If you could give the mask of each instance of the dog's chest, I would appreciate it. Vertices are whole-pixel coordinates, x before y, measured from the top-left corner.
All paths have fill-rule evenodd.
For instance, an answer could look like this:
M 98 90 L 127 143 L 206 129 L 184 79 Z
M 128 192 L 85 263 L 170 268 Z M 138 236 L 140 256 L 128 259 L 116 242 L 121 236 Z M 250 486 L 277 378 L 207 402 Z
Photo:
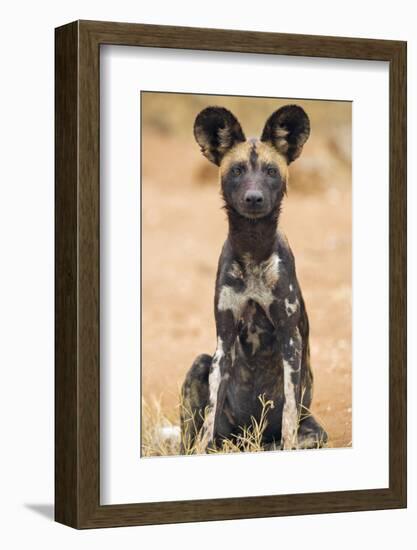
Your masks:
M 267 312 L 274 299 L 274 291 L 279 279 L 279 267 L 280 259 L 275 252 L 265 261 L 258 263 L 255 262 L 248 256 L 244 258 L 242 263 L 233 262 L 228 272 L 230 279 L 230 284 L 224 284 L 220 290 L 218 306 L 219 310 L 231 310 L 236 320 L 240 317 L 246 304 L 251 300 L 257 303 Z

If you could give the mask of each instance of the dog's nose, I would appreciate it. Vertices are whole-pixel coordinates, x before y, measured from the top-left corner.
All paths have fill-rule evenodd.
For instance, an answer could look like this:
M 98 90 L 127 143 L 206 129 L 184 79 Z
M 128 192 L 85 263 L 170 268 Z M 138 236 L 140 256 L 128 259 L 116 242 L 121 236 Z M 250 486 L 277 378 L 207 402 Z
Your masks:
M 256 190 L 250 190 L 245 193 L 244 199 L 246 203 L 251 206 L 260 205 L 263 203 L 263 195 L 260 191 Z

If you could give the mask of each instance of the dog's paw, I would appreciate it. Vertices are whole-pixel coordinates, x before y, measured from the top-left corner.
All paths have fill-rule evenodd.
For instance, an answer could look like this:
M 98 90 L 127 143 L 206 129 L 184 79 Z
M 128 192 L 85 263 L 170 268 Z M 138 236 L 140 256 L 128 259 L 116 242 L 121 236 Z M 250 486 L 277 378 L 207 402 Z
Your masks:
M 282 444 L 274 441 L 274 442 L 267 443 L 263 445 L 263 450 L 267 452 L 268 451 L 278 451 L 282 450 Z
M 298 441 L 296 435 L 295 437 L 283 438 L 281 440 L 280 448 L 285 451 L 290 450 L 294 450 L 298 449 Z

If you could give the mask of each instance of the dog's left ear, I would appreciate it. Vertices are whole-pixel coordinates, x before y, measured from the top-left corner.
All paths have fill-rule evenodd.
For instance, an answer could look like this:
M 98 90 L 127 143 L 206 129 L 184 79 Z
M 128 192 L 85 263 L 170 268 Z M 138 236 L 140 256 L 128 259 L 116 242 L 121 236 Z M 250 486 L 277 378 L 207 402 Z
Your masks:
M 304 110 L 297 105 L 286 105 L 273 113 L 268 119 L 263 130 L 261 141 L 270 143 L 273 146 L 284 156 L 289 164 L 300 156 L 302 149 L 310 134 L 310 122 L 308 117 Z

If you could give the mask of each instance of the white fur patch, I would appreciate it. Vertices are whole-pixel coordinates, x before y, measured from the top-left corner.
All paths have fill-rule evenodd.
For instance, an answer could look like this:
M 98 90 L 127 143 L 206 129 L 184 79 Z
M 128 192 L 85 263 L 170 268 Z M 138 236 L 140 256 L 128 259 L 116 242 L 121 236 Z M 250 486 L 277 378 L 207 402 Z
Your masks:
M 261 269 L 263 277 L 265 281 L 268 286 L 273 287 L 277 284 L 279 277 L 279 265 L 280 261 L 279 255 L 275 253 L 270 256 L 270 258 L 261 264 Z
M 289 302 L 289 301 L 286 297 L 285 302 L 285 306 L 288 316 L 290 316 L 294 314 L 297 311 L 299 304 L 298 300 L 296 299 L 294 303 Z
M 230 130 L 228 126 L 224 127 L 226 128 L 219 128 L 218 130 L 219 148 L 223 149 L 227 149 L 232 145 L 231 140 L 231 134 Z
M 217 307 L 221 311 L 225 311 L 229 310 L 232 311 L 235 320 L 239 319 L 246 301 L 242 293 L 238 293 L 230 286 L 225 285 L 221 288 Z
M 215 409 L 217 404 L 217 395 L 221 380 L 220 366 L 220 362 L 224 355 L 223 347 L 223 343 L 220 336 L 217 341 L 217 346 L 216 351 L 213 357 L 212 366 L 209 377 L 210 408 Z
M 293 370 L 290 364 L 285 360 L 283 361 L 284 375 L 284 387 L 285 401 L 283 410 L 282 425 L 282 434 L 283 450 L 294 449 L 297 445 L 298 415 L 297 412 L 296 395 L 295 397 L 296 388 L 291 379 L 291 374 Z
M 181 437 L 181 431 L 180 426 L 172 425 L 174 426 L 164 426 L 160 428 L 157 429 L 159 436 L 163 441 L 170 442 L 179 442 Z
M 229 271 L 229 274 L 243 280 L 245 284 L 245 289 L 241 292 L 237 292 L 231 287 L 226 285 L 221 288 L 218 303 L 218 309 L 221 311 L 231 310 L 235 319 L 239 319 L 245 305 L 251 299 L 256 302 L 268 313 L 269 307 L 274 300 L 273 289 L 277 283 L 279 278 L 279 265 L 280 259 L 275 252 L 266 260 L 258 264 L 253 262 L 252 258 L 248 254 L 244 258 L 244 267 L 243 271 L 234 261 Z
M 274 131 L 275 137 L 278 138 L 286 137 L 288 135 L 289 131 L 285 128 L 278 126 L 274 129 Z
M 255 331 L 250 330 L 248 331 L 247 340 L 252 346 L 252 355 L 255 355 L 256 353 L 259 349 L 261 344 L 260 340 L 260 336 L 264 331 L 259 330 L 257 326 Z
M 209 442 L 213 439 L 214 431 L 214 423 L 217 406 L 218 391 L 221 382 L 220 361 L 224 356 L 223 343 L 220 336 L 217 341 L 217 346 L 216 351 L 213 357 L 212 366 L 209 377 L 209 406 L 205 416 L 200 442 L 196 445 L 198 453 L 204 453 Z
M 284 393 L 285 399 L 282 420 L 282 442 L 284 450 L 292 449 L 297 447 L 298 440 L 297 436 L 299 419 L 298 416 L 298 410 L 296 400 L 296 393 L 297 389 L 292 380 L 291 373 L 298 371 L 301 367 L 301 353 L 302 339 L 298 328 L 296 328 L 293 335 L 289 342 L 293 349 L 296 364 L 293 366 L 287 361 L 283 359 L 284 383 Z M 294 350 L 294 344 L 298 345 Z
M 229 269 L 228 274 L 233 277 L 236 278 L 242 279 L 243 278 L 243 274 L 242 270 L 240 266 L 237 262 L 233 262 Z

